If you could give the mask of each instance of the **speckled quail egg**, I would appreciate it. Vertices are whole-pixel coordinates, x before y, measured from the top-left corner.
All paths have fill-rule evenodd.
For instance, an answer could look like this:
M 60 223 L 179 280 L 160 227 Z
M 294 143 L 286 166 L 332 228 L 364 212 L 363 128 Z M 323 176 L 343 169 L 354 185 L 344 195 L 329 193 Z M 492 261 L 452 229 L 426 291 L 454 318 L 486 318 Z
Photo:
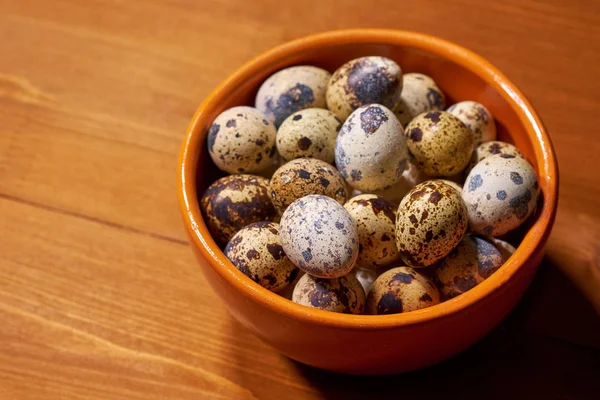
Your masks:
M 439 180 L 431 180 L 418 185 L 409 192 L 401 202 L 397 212 L 396 225 L 396 243 L 405 263 L 413 267 L 429 266 L 440 260 L 452 251 L 465 234 L 467 227 L 467 211 L 464 203 L 459 193 L 449 185 Z
M 383 198 L 372 194 L 364 194 L 351 198 L 344 206 L 357 224 L 359 243 L 359 253 L 357 261 L 358 265 L 376 267 L 389 265 L 400 258 L 396 245 L 395 238 L 395 230 L 396 206 Z
M 365 293 L 368 293 L 373 283 L 377 278 L 379 276 L 379 272 L 374 268 L 362 267 L 358 265 L 352 271 L 352 272 L 363 288 Z
M 322 160 L 328 163 L 333 163 L 334 159 L 334 151 L 337 136 L 343 122 L 328 110 L 315 108 L 311 108 L 296 112 L 284 120 L 277 132 L 276 145 L 280 155 L 286 160 L 290 160 L 303 157 L 310 157 Z
M 474 145 L 477 146 L 484 142 L 492 141 L 496 139 L 496 128 L 493 116 L 486 107 L 479 103 L 472 101 L 462 101 L 451 106 L 446 110 L 461 120 L 472 133 L 474 137 Z
M 492 243 L 493 243 L 500 252 L 502 255 L 504 263 L 505 262 L 509 259 L 516 250 L 516 249 L 513 245 L 506 241 L 496 238 L 491 238 Z
M 226 246 L 224 252 L 226 257 L 233 263 L 235 267 L 251 279 L 272 292 L 278 292 L 294 281 L 298 273 L 298 269 L 286 256 L 280 243 L 279 232 L 279 224 L 273 222 L 261 221 L 247 226 L 238 231 Z
M 200 205 L 208 228 L 213 238 L 220 244 L 225 244 L 243 227 L 255 222 L 272 220 L 276 218 L 277 214 L 270 200 L 268 193 L 268 179 L 258 176 L 242 174 L 243 175 L 232 175 L 221 178 L 208 187 L 201 198 Z
M 257 93 L 255 103 L 255 107 L 267 115 L 267 119 L 278 128 L 288 116 L 297 111 L 308 108 L 326 108 L 326 90 L 331 75 L 327 70 L 312 66 L 293 66 L 279 71 L 272 75 L 262 84 Z
M 401 100 L 396 108 L 395 113 L 404 128 L 416 116 L 425 112 L 435 110 L 443 110 L 445 107 L 445 98 L 444 94 L 433 79 L 425 74 L 417 73 L 408 73 L 403 75 L 403 84 L 401 96 Z
M 356 224 L 348 212 L 335 200 L 322 195 L 309 195 L 296 200 L 286 209 L 281 218 L 281 240 L 284 251 L 293 263 L 306 272 L 312 275 L 323 278 L 333 278 L 345 275 L 354 267 L 357 258 L 359 241 Z
M 210 127 L 207 136 L 207 146 L 212 160 L 218 168 L 231 174 L 240 173 L 255 173 L 265 170 L 273 164 L 276 148 L 275 144 L 276 134 L 275 127 L 267 120 L 265 115 L 255 108 L 244 106 L 230 108 L 219 114 Z
M 389 270 L 380 275 L 373 284 L 368 294 L 367 301 L 367 313 L 374 315 L 394 314 L 413 311 L 431 306 L 440 303 L 440 296 L 438 290 L 433 282 L 425 276 L 412 268 L 406 267 L 398 267 Z
M 338 135 L 335 150 L 335 159 L 336 165 L 342 176 L 352 187 L 362 191 L 382 190 L 400 181 L 408 162 L 408 152 L 405 135 L 399 121 L 389 109 L 381 105 L 372 104 L 358 108 L 352 113 L 344 123 Z
M 341 120 L 345 120 L 353 111 L 362 106 L 374 103 L 381 104 L 390 109 L 394 109 L 400 100 L 402 88 L 402 72 L 400 66 L 394 61 L 384 57 L 370 56 L 352 60 L 343 65 L 334 72 L 328 84 L 326 96 L 328 109 L 338 116 Z
M 487 236 L 498 236 L 506 233 L 520 226 L 532 213 L 536 206 L 539 194 L 539 186 L 537 176 L 532 166 L 523 158 L 507 154 L 489 156 L 479 163 L 470 171 L 463 188 L 463 198 L 467 207 L 470 227 L 473 232 Z
M 371 193 L 378 195 L 393 203 L 397 206 L 404 197 L 412 188 L 418 184 L 431 179 L 431 178 L 423 173 L 411 160 L 409 154 L 409 161 L 400 181 L 388 187 L 381 190 L 372 191 Z
M 365 293 L 361 285 L 352 273 L 341 277 L 329 279 L 320 278 L 306 274 L 300 279 L 295 288 L 293 294 L 293 301 L 297 303 L 310 307 L 333 312 L 352 314 L 360 314 L 364 311 L 365 303 Z
M 435 177 L 446 177 L 454 175 L 462 171 L 468 165 L 473 149 L 473 135 L 458 118 L 444 111 L 430 111 L 414 118 L 406 127 L 406 134 L 408 138 L 408 148 L 416 160 L 418 166 L 425 174 Z
M 339 172 L 331 165 L 321 160 L 310 158 L 300 158 L 288 162 L 278 169 L 273 175 L 270 181 L 269 188 L 269 193 L 272 202 L 278 212 L 282 214 L 285 210 L 293 201 L 310 194 L 321 194 L 332 198 L 341 204 L 344 204 L 348 198 L 348 193 L 346 185 Z
M 503 264 L 503 258 L 499 250 L 491 243 L 481 238 L 469 235 L 465 236 L 458 245 L 451 253 L 438 263 L 435 270 L 436 281 L 444 299 L 448 299 L 453 298 L 471 289 L 492 275 Z
M 458 191 L 458 193 L 462 195 L 462 187 L 457 183 L 453 181 L 440 179 L 440 181 L 445 183 L 452 187 L 453 188 Z
M 506 154 L 524 158 L 523 154 L 512 144 L 500 141 L 491 141 L 480 144 L 476 147 L 471 158 L 469 165 L 466 170 L 468 172 L 478 163 L 487 157 L 497 154 Z

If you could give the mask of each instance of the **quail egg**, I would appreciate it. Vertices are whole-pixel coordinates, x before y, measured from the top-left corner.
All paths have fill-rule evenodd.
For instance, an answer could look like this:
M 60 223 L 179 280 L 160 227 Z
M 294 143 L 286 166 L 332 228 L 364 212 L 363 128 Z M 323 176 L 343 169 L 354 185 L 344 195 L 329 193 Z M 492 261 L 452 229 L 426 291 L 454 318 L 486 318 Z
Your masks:
M 333 163 L 334 159 L 334 151 L 337 136 L 343 122 L 328 110 L 315 108 L 311 108 L 296 112 L 285 119 L 277 131 L 276 144 L 279 153 L 284 159 L 289 160 L 304 157 L 310 157 L 322 160 L 328 163 Z
M 255 222 L 264 221 L 270 221 L 276 218 L 277 214 L 270 200 L 268 193 L 269 180 L 259 176 L 243 174 L 239 175 L 232 175 L 221 178 L 208 187 L 201 198 L 200 205 L 208 228 L 213 238 L 220 244 L 225 244 L 243 227 Z
M 462 188 L 460 185 L 453 181 L 440 179 L 440 181 L 445 183 L 455 189 L 458 193 L 462 195 Z
M 467 226 L 467 211 L 464 203 L 460 195 L 454 188 L 439 180 L 430 180 L 416 186 L 403 198 L 397 211 L 396 226 L 396 243 L 405 263 L 412 267 L 430 266 L 449 254 L 460 241 L 466 232 Z
M 381 104 L 390 109 L 394 109 L 399 102 L 402 89 L 402 72 L 400 66 L 394 61 L 384 57 L 371 56 L 351 60 L 335 71 L 328 84 L 326 95 L 327 107 L 342 120 L 346 119 L 353 111 L 362 106 L 374 103 Z
M 502 255 L 504 263 L 505 262 L 509 259 L 516 250 L 516 249 L 513 245 L 506 241 L 496 238 L 491 238 L 492 243 L 493 243 L 500 252 Z
M 350 314 L 360 314 L 364 311 L 365 303 L 365 293 L 361 285 L 352 273 L 336 278 L 328 279 L 320 278 L 306 274 L 298 281 L 293 293 L 293 301 L 302 305 L 327 311 Z
M 473 101 L 462 101 L 451 106 L 446 110 L 461 120 L 472 133 L 474 137 L 474 145 L 477 146 L 482 143 L 495 140 L 497 134 L 494 119 L 492 115 L 484 105 Z
M 374 315 L 394 314 L 413 311 L 431 306 L 440 303 L 440 295 L 434 283 L 424 275 L 412 268 L 406 267 L 398 267 L 389 270 L 380 275 L 373 284 L 368 294 L 367 301 L 367 313 Z
M 445 98 L 444 94 L 433 79 L 425 74 L 417 73 L 407 73 L 403 75 L 403 82 L 401 96 L 401 100 L 398 105 L 395 113 L 404 128 L 416 116 L 425 112 L 435 110 L 443 110 L 445 107 Z
M 426 175 L 437 177 L 446 177 L 454 175 L 462 171 L 468 165 L 473 149 L 473 135 L 458 118 L 444 111 L 431 111 L 419 115 L 410 122 L 405 130 L 408 138 L 408 148 L 416 160 L 418 166 Z
M 331 75 L 327 70 L 312 66 L 293 66 L 279 71 L 272 75 L 262 84 L 257 93 L 255 102 L 256 108 L 266 114 L 269 121 L 273 123 L 278 128 L 288 116 L 297 111 L 308 108 L 326 108 L 326 90 Z
M 490 141 L 481 144 L 475 148 L 468 167 L 467 168 L 467 173 L 478 163 L 487 157 L 497 154 L 504 154 L 513 155 L 519 157 L 524 158 L 523 154 L 512 144 L 500 141 Z
M 467 207 L 470 228 L 475 233 L 486 236 L 497 236 L 502 235 L 520 226 L 534 211 L 540 191 L 537 176 L 532 166 L 523 158 L 508 154 L 498 154 L 486 158 L 473 167 L 468 176 L 463 188 L 463 198 Z
M 358 265 L 351 271 L 358 280 L 363 288 L 365 293 L 368 293 L 373 283 L 377 278 L 379 274 L 377 270 L 373 268 L 363 267 Z
M 279 214 L 282 214 L 285 210 L 293 201 L 310 194 L 321 194 L 332 198 L 341 204 L 344 204 L 348 198 L 348 193 L 346 185 L 339 172 L 331 165 L 321 160 L 310 158 L 300 158 L 288 162 L 278 169 L 272 176 L 269 186 L 269 192 L 272 202 Z
M 295 280 L 298 270 L 285 254 L 280 243 L 279 232 L 279 224 L 273 222 L 261 221 L 247 226 L 238 231 L 228 243 L 224 251 L 226 257 L 233 263 L 235 267 L 251 279 L 272 292 L 278 292 Z
M 357 263 L 363 266 L 377 267 L 389 265 L 400 258 L 396 245 L 395 238 L 395 230 L 396 206 L 383 198 L 372 194 L 363 194 L 358 196 L 351 198 L 344 206 L 357 224 L 359 243 L 359 252 Z
M 284 251 L 293 263 L 308 274 L 323 278 L 336 278 L 347 274 L 354 267 L 358 254 L 358 248 L 359 242 L 356 224 L 348 212 L 335 200 L 322 195 L 309 195 L 296 200 L 286 209 L 281 218 L 281 240 Z
M 352 187 L 362 191 L 371 191 L 384 189 L 400 181 L 408 162 L 408 152 L 405 135 L 399 121 L 389 109 L 384 106 L 376 104 L 371 104 L 357 109 L 350 115 L 343 125 L 338 135 L 335 150 L 335 159 L 336 165 L 342 176 Z
M 255 108 L 244 106 L 230 108 L 218 115 L 210 127 L 207 136 L 207 147 L 212 160 L 218 168 L 231 174 L 242 173 L 255 173 L 265 170 L 273 164 L 276 148 L 275 144 L 276 134 L 275 127 L 267 120 L 265 115 Z
M 436 281 L 443 297 L 449 299 L 457 296 L 471 289 L 492 275 L 503 264 L 503 258 L 500 251 L 491 243 L 481 238 L 469 235 L 465 236 L 454 250 L 442 260 L 438 264 L 435 270 Z

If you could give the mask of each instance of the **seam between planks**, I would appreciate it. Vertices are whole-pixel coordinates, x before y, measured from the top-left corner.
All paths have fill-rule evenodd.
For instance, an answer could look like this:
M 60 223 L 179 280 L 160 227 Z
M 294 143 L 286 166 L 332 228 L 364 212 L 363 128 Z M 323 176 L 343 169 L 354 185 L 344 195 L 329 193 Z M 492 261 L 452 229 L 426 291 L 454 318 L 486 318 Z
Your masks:
M 113 228 L 132 233 L 147 236 L 181 245 L 188 246 L 188 242 L 187 241 L 175 238 L 165 235 L 153 232 L 142 230 L 117 223 L 108 221 L 98 218 L 79 213 L 74 212 L 24 199 L 4 193 L 0 193 L 0 198 L 18 203 L 27 205 L 51 212 L 67 216 L 73 217 L 100 224 Z

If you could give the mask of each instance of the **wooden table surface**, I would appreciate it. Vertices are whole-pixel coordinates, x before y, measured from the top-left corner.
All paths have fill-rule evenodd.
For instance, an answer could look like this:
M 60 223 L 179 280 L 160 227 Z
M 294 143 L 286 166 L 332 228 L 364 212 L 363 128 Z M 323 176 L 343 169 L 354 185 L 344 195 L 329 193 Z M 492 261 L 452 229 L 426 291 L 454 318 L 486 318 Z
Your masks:
M 588 285 L 600 272 L 600 3 L 596 1 L 404 1 L 354 2 L 299 0 L 289 3 L 279 0 L 0 0 L 0 399 L 328 399 L 441 397 L 498 398 L 527 394 L 531 398 L 562 399 L 595 398 L 600 390 L 600 324 L 598 315 L 567 277 L 587 287 L 587 297 L 600 297 L 600 286 Z M 225 311 L 196 266 L 181 223 L 176 198 L 176 157 L 186 126 L 199 102 L 230 72 L 256 54 L 278 44 L 314 32 L 347 27 L 379 27 L 415 30 L 444 37 L 478 52 L 505 72 L 529 97 L 545 121 L 557 151 L 561 172 L 559 213 L 541 270 L 520 305 L 491 335 L 460 356 L 434 368 L 401 376 L 372 378 L 350 377 L 323 372 L 285 359 L 236 323 Z

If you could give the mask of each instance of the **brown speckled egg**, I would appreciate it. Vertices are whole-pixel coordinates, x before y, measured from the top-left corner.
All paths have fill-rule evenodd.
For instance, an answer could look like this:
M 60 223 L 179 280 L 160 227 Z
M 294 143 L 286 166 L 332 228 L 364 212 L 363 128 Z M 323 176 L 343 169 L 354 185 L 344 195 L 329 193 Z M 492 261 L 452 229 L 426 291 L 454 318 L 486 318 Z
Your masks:
M 424 174 L 410 159 L 410 154 L 409 157 L 409 161 L 400 181 L 382 190 L 372 191 L 372 193 L 382 197 L 393 203 L 397 206 L 404 197 L 412 188 L 418 184 L 431 179 L 431 178 Z
M 418 166 L 426 175 L 437 177 L 442 176 L 446 177 L 454 175 L 462 171 L 468 165 L 473 149 L 473 135 L 459 119 L 445 111 L 430 111 L 414 118 L 408 125 L 406 129 L 406 134 L 408 138 L 408 148 L 416 160 Z
M 492 141 L 483 143 L 476 147 L 471 158 L 469 165 L 466 170 L 468 172 L 478 163 L 484 159 L 490 156 L 497 154 L 506 154 L 524 158 L 523 154 L 512 144 L 500 141 Z
M 495 272 L 503 264 L 503 258 L 499 250 L 491 243 L 483 239 L 474 236 L 466 235 L 456 248 L 437 265 L 435 271 L 436 281 L 444 299 L 448 299 L 453 298 L 469 290 L 485 280 Z
M 462 187 L 458 184 L 455 182 L 448 180 L 439 180 L 447 184 L 456 190 L 457 190 L 458 193 L 462 195 Z
M 492 243 L 493 243 L 500 252 L 502 255 L 504 263 L 505 262 L 509 259 L 516 250 L 516 248 L 511 244 L 506 241 L 499 239 L 495 238 L 491 238 Z
M 291 115 L 282 123 L 277 132 L 276 145 L 280 155 L 286 160 L 290 160 L 303 157 L 309 157 L 319 159 L 332 164 L 334 160 L 334 152 L 337 135 L 342 125 L 342 121 L 338 119 L 335 115 L 328 110 L 315 108 L 311 108 L 299 111 Z
M 252 223 L 262 221 L 269 221 L 275 219 L 277 215 L 268 195 L 268 188 L 269 180 L 263 177 L 243 174 L 223 177 L 209 186 L 202 196 L 200 204 L 206 224 L 215 241 L 221 244 L 225 244 L 242 228 Z
M 372 194 L 364 194 L 351 198 L 343 207 L 350 213 L 357 225 L 359 241 L 359 253 L 357 262 L 359 265 L 377 267 L 389 265 L 400 258 L 395 241 L 395 230 L 396 206 L 383 198 Z
M 242 173 L 256 173 L 267 169 L 273 164 L 276 148 L 275 144 L 276 134 L 275 127 L 267 120 L 265 115 L 255 108 L 244 106 L 230 108 L 218 115 L 212 124 L 207 135 L 207 146 L 212 160 L 218 168 L 231 174 Z
M 251 279 L 272 292 L 278 292 L 294 281 L 299 271 L 293 263 L 286 256 L 280 243 L 279 232 L 279 224 L 273 222 L 261 221 L 247 226 L 238 231 L 226 246 L 224 251 L 225 255 L 234 265 L 238 269 Z
M 257 93 L 255 102 L 256 108 L 263 112 L 267 115 L 267 119 L 278 128 L 288 116 L 297 111 L 308 108 L 326 108 L 326 90 L 331 75 L 327 70 L 312 66 L 293 66 L 277 72 L 264 81 Z
M 376 56 L 371 56 L 351 60 L 335 71 L 328 84 L 326 96 L 328 109 L 338 116 L 341 120 L 345 120 L 352 112 L 362 106 L 374 103 L 381 104 L 390 109 L 394 109 L 399 101 L 402 89 L 402 72 L 400 66 L 388 58 Z
M 439 180 L 431 180 L 418 185 L 409 192 L 401 202 L 397 212 L 396 225 L 396 243 L 405 263 L 412 267 L 429 266 L 446 256 L 461 240 L 467 230 L 467 211 L 464 203 L 459 193 L 449 185 Z
M 281 216 L 281 241 L 284 250 L 292 262 L 305 272 L 318 277 L 327 278 L 333 278 L 342 276 L 348 273 L 354 267 L 358 254 L 358 234 L 356 224 L 348 212 L 336 201 L 328 197 L 320 195 L 310 195 L 301 198 L 292 203 Z
M 327 311 L 350 314 L 362 314 L 365 304 L 365 293 L 359 281 L 351 273 L 341 277 L 330 279 L 319 278 L 306 274 L 300 279 L 293 292 L 293 301 L 302 305 Z
M 374 315 L 381 315 L 403 313 L 425 308 L 432 306 L 440 302 L 440 296 L 438 290 L 433 282 L 425 276 L 413 269 L 408 267 L 398 267 L 389 270 L 380 275 L 373 284 L 368 294 L 367 301 L 367 313 Z
M 342 176 L 352 187 L 362 191 L 371 191 L 384 189 L 400 181 L 408 162 L 408 152 L 405 135 L 399 121 L 389 109 L 381 105 L 373 104 L 356 109 L 344 123 L 338 135 L 335 150 L 335 159 L 336 165 Z
M 470 227 L 473 232 L 485 236 L 497 236 L 502 235 L 520 226 L 532 213 L 536 206 L 539 194 L 539 186 L 537 176 L 531 165 L 523 158 L 505 154 L 489 156 L 479 163 L 470 171 L 463 188 L 463 198 L 467 207 Z
M 331 165 L 321 160 L 310 158 L 300 158 L 288 162 L 278 169 L 272 176 L 269 186 L 269 193 L 273 204 L 278 212 L 282 214 L 289 205 L 296 200 L 307 195 L 314 194 L 321 194 L 332 198 L 341 204 L 344 204 L 348 198 L 348 194 L 346 184 L 338 171 Z
M 401 100 L 396 108 L 395 113 L 404 128 L 416 116 L 425 112 L 435 110 L 443 110 L 445 107 L 445 98 L 444 94 L 433 79 L 425 74 L 417 73 L 408 73 L 403 75 L 403 84 L 401 96 Z
M 486 107 L 479 103 L 472 101 L 462 101 L 451 106 L 446 110 L 461 120 L 472 133 L 474 137 L 474 145 L 477 146 L 482 143 L 495 140 L 496 138 L 496 128 L 493 116 Z

